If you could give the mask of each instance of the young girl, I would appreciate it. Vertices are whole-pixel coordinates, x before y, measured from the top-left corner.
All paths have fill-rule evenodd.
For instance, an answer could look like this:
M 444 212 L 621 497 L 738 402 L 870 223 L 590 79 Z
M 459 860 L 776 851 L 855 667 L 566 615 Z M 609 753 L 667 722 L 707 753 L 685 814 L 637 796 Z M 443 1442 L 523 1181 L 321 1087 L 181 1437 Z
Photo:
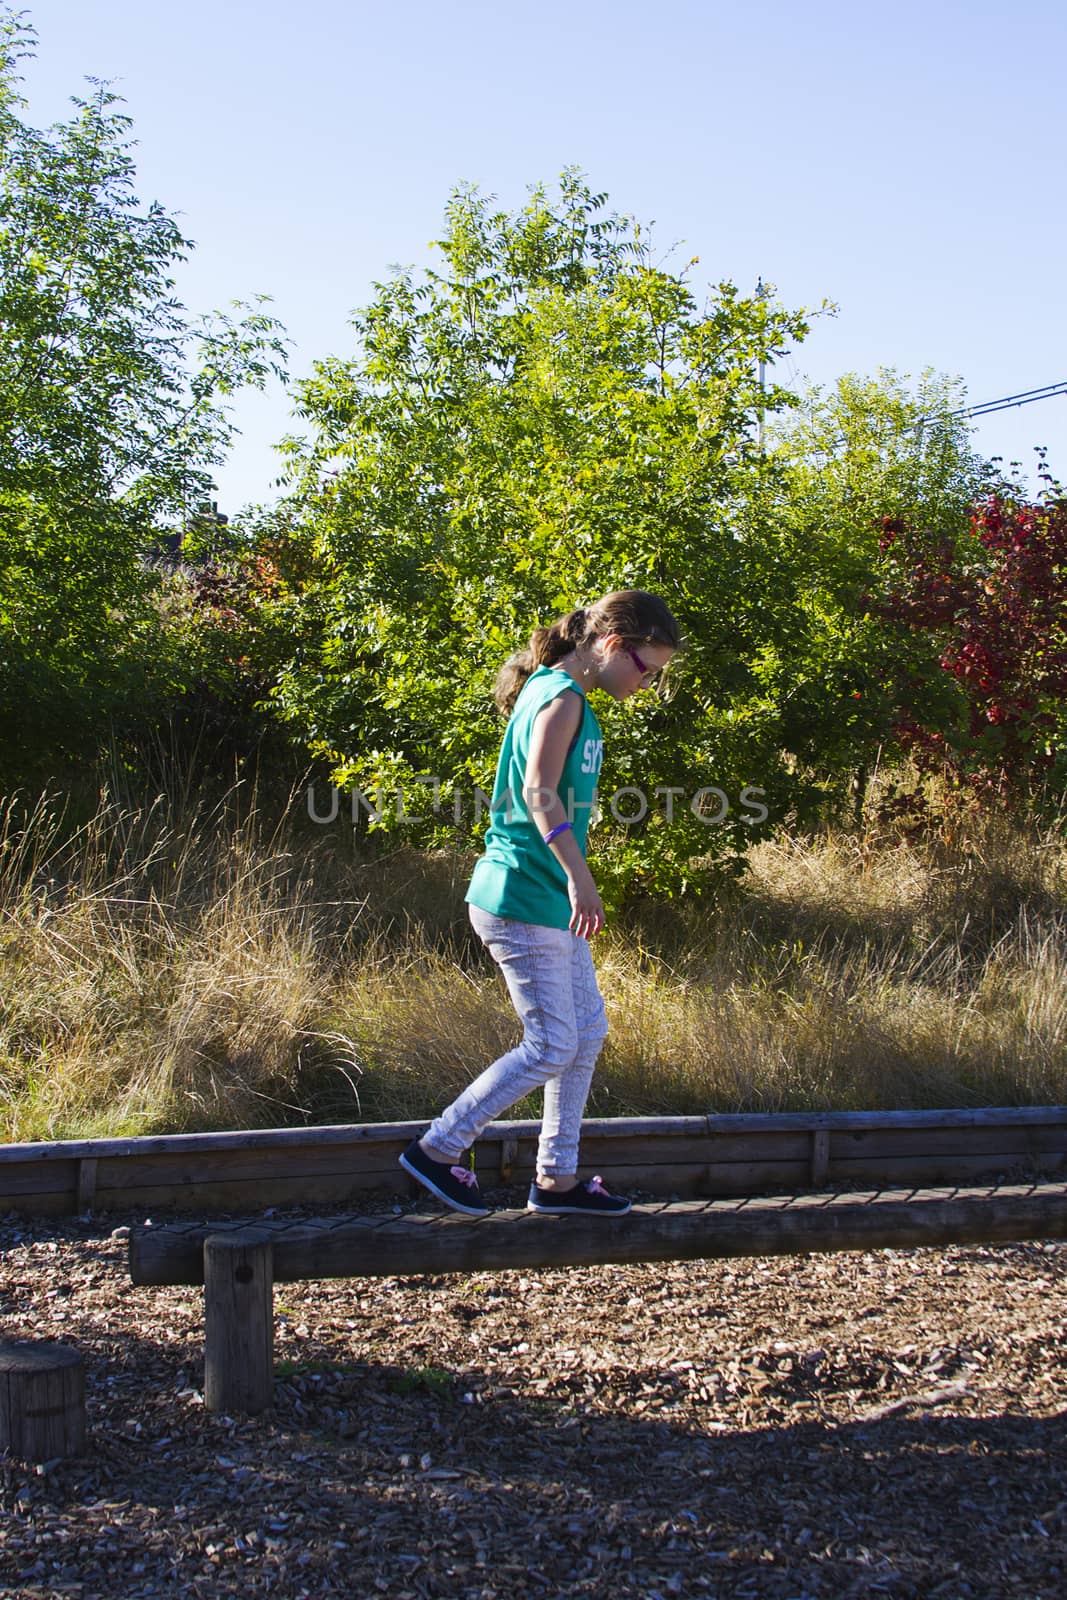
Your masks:
M 580 1126 L 594 1068 L 606 1031 L 606 1017 L 587 940 L 604 926 L 605 912 L 584 854 L 602 756 L 602 733 L 585 693 L 599 687 L 620 701 L 651 685 L 679 646 L 679 626 L 662 600 L 641 590 L 615 592 L 533 634 L 528 649 L 509 659 L 497 677 L 496 702 L 509 717 L 497 768 L 484 854 L 475 867 L 467 896 L 471 924 L 500 967 L 525 1033 L 520 1043 L 487 1068 L 399 1158 L 403 1168 L 450 1207 L 477 1217 L 488 1210 L 463 1156 L 486 1126 L 533 1089 L 544 1087 L 543 1121 L 528 1208 L 538 1212 L 619 1215 L 631 1209 L 629 1200 L 609 1194 L 599 1177 L 579 1183 L 577 1173 Z

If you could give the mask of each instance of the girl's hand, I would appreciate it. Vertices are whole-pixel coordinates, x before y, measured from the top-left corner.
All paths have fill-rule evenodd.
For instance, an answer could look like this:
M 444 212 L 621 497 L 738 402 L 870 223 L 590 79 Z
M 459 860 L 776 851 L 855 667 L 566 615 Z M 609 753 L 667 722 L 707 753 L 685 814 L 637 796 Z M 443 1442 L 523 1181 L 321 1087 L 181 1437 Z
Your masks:
M 606 919 L 603 905 L 590 871 L 586 868 L 584 872 L 568 877 L 568 890 L 572 911 L 569 926 L 571 932 L 580 937 L 589 939 L 603 928 Z

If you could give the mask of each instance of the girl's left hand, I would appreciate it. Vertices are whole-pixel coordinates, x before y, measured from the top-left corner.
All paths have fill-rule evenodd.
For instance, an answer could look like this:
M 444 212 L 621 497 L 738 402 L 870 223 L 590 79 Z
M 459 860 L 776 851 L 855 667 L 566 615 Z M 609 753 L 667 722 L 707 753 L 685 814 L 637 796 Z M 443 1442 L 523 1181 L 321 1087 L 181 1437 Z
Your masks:
M 569 877 L 568 890 L 572 912 L 569 925 L 570 931 L 579 937 L 589 939 L 603 928 L 606 919 L 604 907 L 588 867 L 583 872 Z

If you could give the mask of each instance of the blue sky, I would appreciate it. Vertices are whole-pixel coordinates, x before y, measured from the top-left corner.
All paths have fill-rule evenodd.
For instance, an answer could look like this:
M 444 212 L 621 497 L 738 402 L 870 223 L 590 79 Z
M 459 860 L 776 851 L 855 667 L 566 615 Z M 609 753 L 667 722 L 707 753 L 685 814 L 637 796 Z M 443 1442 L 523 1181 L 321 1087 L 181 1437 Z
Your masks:
M 381 0 L 181 0 L 28 0 L 40 51 L 25 73 L 30 120 L 40 126 L 65 116 L 88 75 L 112 80 L 134 122 L 141 199 L 159 199 L 198 245 L 178 281 L 183 300 L 196 312 L 266 292 L 295 342 L 291 370 L 301 377 L 316 357 L 352 351 L 348 318 L 394 263 L 426 264 L 451 189 L 469 180 L 514 208 L 532 186 L 575 164 L 621 210 L 653 224 L 656 242 L 701 258 L 693 282 L 772 280 L 786 306 L 838 302 L 838 317 L 817 321 L 786 375 L 822 383 L 884 365 L 915 375 L 927 367 L 962 377 L 974 404 L 1067 379 L 1064 87 L 1067 11 L 1060 0 L 1021 0 L 1014 6 L 932 0 L 863 7 L 840 1 L 663 0 L 659 10 L 635 0 L 542 0 L 537 8 L 487 0 L 382 5 Z M 293 426 L 281 387 L 238 401 L 242 438 L 217 476 L 221 509 L 272 499 L 277 466 L 270 445 Z M 973 429 L 976 448 L 1032 463 L 1034 444 L 1046 444 L 1059 475 L 1067 478 L 1067 396 L 991 416 Z

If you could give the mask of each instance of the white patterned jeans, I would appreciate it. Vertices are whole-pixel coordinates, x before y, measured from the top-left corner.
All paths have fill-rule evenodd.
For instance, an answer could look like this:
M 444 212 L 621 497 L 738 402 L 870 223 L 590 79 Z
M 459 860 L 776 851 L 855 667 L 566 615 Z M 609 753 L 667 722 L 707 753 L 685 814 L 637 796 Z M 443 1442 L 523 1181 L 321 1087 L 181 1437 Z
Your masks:
M 544 1086 L 544 1106 L 536 1169 L 540 1175 L 566 1177 L 576 1173 L 581 1123 L 595 1065 L 607 1030 L 606 1015 L 587 940 L 563 930 L 503 919 L 472 905 L 468 907 L 472 926 L 502 971 L 513 1004 L 524 1027 L 522 1042 L 495 1061 L 432 1123 L 425 1137 L 426 1145 L 457 1162 L 489 1123 L 531 1091 Z

